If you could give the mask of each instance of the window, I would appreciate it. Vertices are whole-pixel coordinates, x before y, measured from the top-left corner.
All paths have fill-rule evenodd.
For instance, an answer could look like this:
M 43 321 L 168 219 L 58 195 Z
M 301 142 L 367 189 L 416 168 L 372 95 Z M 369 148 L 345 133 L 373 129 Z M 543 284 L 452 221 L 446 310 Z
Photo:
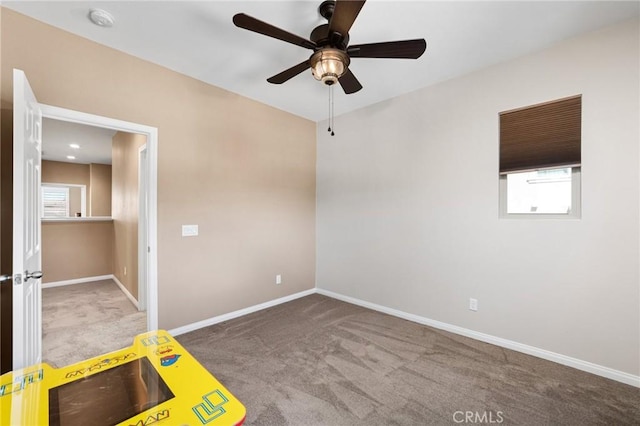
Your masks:
M 509 215 L 522 215 L 526 214 L 535 215 L 561 215 L 569 217 L 579 217 L 580 171 L 579 167 L 569 168 L 550 169 L 524 172 L 507 173 L 501 180 L 501 186 L 505 186 L 502 192 L 506 192 L 506 209 L 502 212 Z
M 581 95 L 501 113 L 500 119 L 500 217 L 580 218 L 581 144 Z
M 42 185 L 42 216 L 46 218 L 69 217 L 69 188 L 60 186 L 46 186 Z
M 86 185 L 75 184 L 55 183 L 46 182 L 41 184 L 42 218 L 55 218 L 86 217 Z

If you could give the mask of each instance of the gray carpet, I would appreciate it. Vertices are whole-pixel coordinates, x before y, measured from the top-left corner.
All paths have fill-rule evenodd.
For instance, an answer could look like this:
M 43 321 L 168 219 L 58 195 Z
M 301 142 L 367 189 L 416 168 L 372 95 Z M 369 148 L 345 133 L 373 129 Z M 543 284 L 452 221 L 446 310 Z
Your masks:
M 247 425 L 434 425 L 481 423 L 529 425 L 640 425 L 640 389 L 554 363 L 386 315 L 319 295 L 312 295 L 282 305 L 179 336 L 178 340 L 247 407 Z
M 43 361 L 55 367 L 60 367 L 132 345 L 134 336 L 146 331 L 146 312 L 139 312 L 112 279 L 94 282 L 42 289 L 43 337 Z

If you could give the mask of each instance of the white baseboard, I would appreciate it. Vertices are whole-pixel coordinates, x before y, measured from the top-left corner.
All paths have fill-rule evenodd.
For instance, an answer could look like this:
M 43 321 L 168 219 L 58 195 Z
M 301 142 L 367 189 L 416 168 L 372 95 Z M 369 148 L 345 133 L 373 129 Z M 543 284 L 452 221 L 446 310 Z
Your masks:
M 636 387 L 640 387 L 640 377 L 614 369 L 531 346 L 457 326 L 408 313 L 326 290 L 317 288 L 316 293 L 323 295 L 404 319 L 488 343 L 551 361 Z
M 139 310 L 138 302 L 128 290 L 118 279 L 115 275 L 111 275 L 111 277 L 114 281 L 120 288 L 125 295 L 132 303 L 135 307 Z
M 41 287 L 44 288 L 49 288 L 69 285 L 85 283 L 111 279 L 115 276 L 111 275 L 103 275 L 101 276 L 97 276 L 80 278 L 76 279 L 57 281 L 55 282 L 43 283 Z
M 117 278 L 115 275 L 111 274 L 110 275 L 106 275 L 90 277 L 78 278 L 79 279 L 66 280 L 48 283 L 43 283 L 41 287 L 44 289 L 49 288 L 70 285 L 79 284 L 111 279 L 119 286 L 121 290 L 138 310 L 138 302 L 126 288 Z
M 303 297 L 316 293 L 316 288 L 307 290 L 256 305 L 207 319 L 180 327 L 172 329 L 168 331 L 171 335 L 175 336 L 189 332 L 236 318 L 265 309 Z

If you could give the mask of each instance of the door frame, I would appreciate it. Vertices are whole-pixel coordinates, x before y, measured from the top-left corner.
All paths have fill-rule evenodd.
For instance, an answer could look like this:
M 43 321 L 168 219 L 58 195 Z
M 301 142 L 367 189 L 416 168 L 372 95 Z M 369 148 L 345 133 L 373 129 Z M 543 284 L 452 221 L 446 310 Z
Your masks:
M 43 118 L 47 118 L 74 123 L 145 135 L 147 139 L 146 147 L 147 171 L 146 175 L 147 193 L 147 221 L 146 225 L 148 246 L 146 260 L 147 291 L 146 295 L 147 319 L 147 331 L 158 329 L 158 309 L 157 238 L 157 163 L 158 141 L 158 128 L 150 126 L 58 107 L 44 104 L 40 104 Z M 139 227 L 141 222 L 144 218 L 139 218 Z
M 137 305 L 139 311 L 143 311 L 147 310 L 147 272 L 147 254 L 149 245 L 148 240 L 148 232 L 147 221 L 139 219 L 138 226 L 138 301 Z M 145 218 L 148 214 L 148 169 L 147 144 L 143 144 L 138 150 L 138 218 Z

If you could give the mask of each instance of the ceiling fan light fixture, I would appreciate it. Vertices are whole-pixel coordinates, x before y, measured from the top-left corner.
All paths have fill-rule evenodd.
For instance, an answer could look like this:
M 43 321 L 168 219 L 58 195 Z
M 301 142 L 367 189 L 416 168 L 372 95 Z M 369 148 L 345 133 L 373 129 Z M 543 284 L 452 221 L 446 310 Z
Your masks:
M 316 80 L 321 81 L 327 85 L 332 85 L 338 82 L 338 80 L 345 72 L 350 61 L 348 56 L 344 51 L 333 48 L 326 48 L 317 51 L 311 56 L 310 61 L 313 76 Z

